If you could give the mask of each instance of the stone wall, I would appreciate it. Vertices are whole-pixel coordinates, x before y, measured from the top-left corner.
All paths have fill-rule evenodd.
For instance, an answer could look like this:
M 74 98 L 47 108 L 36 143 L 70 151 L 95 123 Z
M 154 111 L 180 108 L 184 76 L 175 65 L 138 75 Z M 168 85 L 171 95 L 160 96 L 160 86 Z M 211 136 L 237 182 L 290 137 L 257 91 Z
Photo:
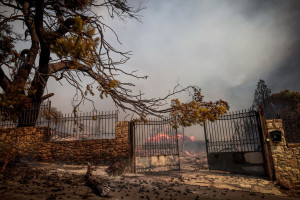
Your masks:
M 270 147 L 272 155 L 274 165 L 275 177 L 278 184 L 285 188 L 290 189 L 300 189 L 300 144 L 287 144 L 285 138 L 284 132 L 281 119 L 275 119 L 271 120 L 266 120 L 268 132 L 268 137 L 270 141 Z M 270 135 L 271 131 L 281 131 L 282 134 L 280 142 L 272 142 Z
M 162 171 L 179 170 L 180 168 L 180 166 L 179 155 L 154 155 L 156 156 L 142 157 L 138 157 L 138 155 L 135 159 L 135 171 L 138 172 L 155 172 Z
M 117 122 L 116 127 L 116 139 L 85 140 L 75 141 L 66 141 L 52 142 L 48 141 L 47 132 L 48 134 L 47 128 L 39 127 L 28 127 L 12 129 L 10 128 L 0 130 L 0 152 L 0 157 L 4 158 L 5 156 L 2 150 L 15 150 L 18 156 L 28 158 L 39 161 L 50 162 L 60 161 L 68 163 L 82 163 L 91 162 L 96 164 L 99 163 L 110 163 L 118 159 L 130 159 L 130 149 L 129 122 Z

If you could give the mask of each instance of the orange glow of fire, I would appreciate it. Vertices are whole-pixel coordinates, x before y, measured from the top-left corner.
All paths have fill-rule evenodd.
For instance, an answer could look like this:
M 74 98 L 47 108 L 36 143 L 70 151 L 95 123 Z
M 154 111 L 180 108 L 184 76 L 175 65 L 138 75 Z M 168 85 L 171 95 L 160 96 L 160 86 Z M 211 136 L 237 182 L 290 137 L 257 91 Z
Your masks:
M 179 140 L 183 138 L 183 135 L 178 134 L 177 136 Z
M 157 135 L 151 138 L 150 136 L 147 140 L 147 142 L 158 142 L 166 140 L 170 140 L 171 138 L 166 134 L 162 133 L 158 133 Z
M 171 137 L 164 133 L 158 133 L 157 135 L 153 137 L 148 137 L 146 141 L 147 142 L 153 142 L 155 143 L 163 141 L 167 141 L 172 139 L 176 139 L 176 136 L 172 137 Z M 194 136 L 190 136 L 190 137 L 185 136 L 184 138 L 186 142 L 189 140 L 191 141 L 195 141 L 195 137 Z M 179 134 L 177 136 L 178 140 L 183 140 L 183 135 Z

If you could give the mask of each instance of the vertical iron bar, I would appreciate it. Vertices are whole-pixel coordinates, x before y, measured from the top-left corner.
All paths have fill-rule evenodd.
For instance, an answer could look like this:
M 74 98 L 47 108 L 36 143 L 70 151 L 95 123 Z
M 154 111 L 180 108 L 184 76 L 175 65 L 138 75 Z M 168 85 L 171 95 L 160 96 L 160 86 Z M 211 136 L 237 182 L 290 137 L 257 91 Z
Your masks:
M 206 129 L 206 138 L 207 142 L 206 143 L 208 152 L 210 153 L 211 149 L 210 151 L 210 136 L 209 121 L 207 120 L 205 121 Z
M 108 111 L 105 111 L 105 129 L 106 137 L 109 138 L 108 124 L 107 121 L 108 123 Z
M 94 139 L 93 136 L 91 129 L 92 116 L 93 114 L 94 113 L 90 112 L 90 117 L 87 117 L 88 123 L 88 133 L 87 134 L 89 139 Z
M 224 130 L 225 143 L 230 150 L 231 152 L 232 146 L 230 140 L 229 142 L 228 132 L 227 121 L 228 121 L 224 115 L 223 124 L 224 122 L 224 128 L 223 126 Z
M 166 126 L 166 131 L 169 136 L 169 141 L 170 145 L 168 150 L 169 154 L 169 155 L 173 155 L 174 154 L 173 151 L 174 147 L 173 149 L 173 143 L 174 145 L 172 133 L 170 130 L 170 126 L 171 120 L 170 122 L 170 117 L 168 117 L 167 120 L 167 122 L 165 126 Z
M 232 140 L 232 129 L 229 122 L 230 121 L 229 118 L 229 114 L 225 114 L 227 115 L 224 115 L 224 125 L 225 131 L 226 143 L 228 144 L 230 151 L 232 151 L 234 146 L 234 144 Z
M 110 123 L 109 125 L 110 119 L 110 111 L 108 111 L 107 114 L 107 129 L 108 137 L 109 139 L 111 135 L 110 130 Z
M 50 135 L 51 131 L 50 133 L 50 122 L 51 118 L 47 120 L 48 129 L 47 127 L 48 131 L 48 136 L 52 137 Z M 48 111 L 50 115 L 51 107 L 51 101 L 49 101 L 48 107 Z M 49 139 L 50 139 L 50 138 L 49 137 Z
M 219 153 L 221 149 L 222 151 L 222 144 L 220 143 L 220 139 L 219 124 L 219 120 L 218 120 L 214 121 L 214 122 L 216 133 L 216 138 L 217 146 L 217 150 Z
M 255 139 L 256 145 L 257 147 L 262 147 L 261 140 L 262 142 L 261 138 L 259 130 L 261 130 L 258 128 L 261 128 L 259 124 L 260 124 L 259 121 L 260 123 L 259 119 L 257 122 L 257 118 L 260 119 L 259 114 L 260 113 L 252 111 L 253 115 L 252 119 L 254 123 L 252 124 L 254 124 L 252 128 L 253 130 L 254 128 L 255 134 Z M 259 148 L 257 149 L 259 152 Z
M 105 138 L 105 136 L 103 130 L 103 111 L 101 111 L 101 117 L 99 121 L 100 125 L 99 123 L 99 128 L 101 131 L 101 136 L 102 134 L 101 138 Z
M 147 152 L 147 154 L 148 157 L 152 154 L 150 153 L 151 149 L 149 139 L 150 137 L 149 136 L 148 127 L 147 129 L 148 125 L 148 121 L 145 123 L 144 130 L 146 133 L 146 138 Z
M 166 152 L 168 144 L 168 140 L 166 139 L 168 139 L 166 133 L 165 134 L 164 123 L 164 119 L 162 119 L 160 123 L 161 123 L 161 131 L 164 137 L 163 152 L 165 156 L 166 154 Z
M 176 137 L 175 139 L 176 135 L 175 133 L 176 129 L 175 131 L 174 128 L 171 124 L 171 119 L 172 121 L 171 117 L 169 117 L 170 121 L 169 127 L 169 131 L 172 136 L 172 143 L 173 147 L 172 154 L 176 155 L 174 154 L 176 154 L 176 147 L 177 149 L 176 141 Z
M 211 139 L 212 148 L 213 152 L 217 152 L 216 146 L 214 145 L 216 145 L 215 140 L 216 135 L 215 126 L 214 122 L 211 122 L 211 126 L 212 130 Z
M 219 122 L 219 126 L 220 138 L 222 146 L 222 150 L 223 148 L 225 151 L 229 151 L 227 149 L 227 146 L 225 142 L 224 135 L 224 131 L 223 120 L 216 120 Z
M 110 117 L 111 121 L 110 119 L 111 125 L 111 136 L 113 140 L 113 128 L 114 116 L 114 112 L 112 111 L 110 112 L 112 113 Z
M 65 137 L 66 139 L 65 127 L 66 129 L 67 123 L 67 114 L 65 114 L 64 117 L 64 121 L 65 121 L 62 132 L 63 132 L 64 139 Z
M 145 122 L 143 121 L 141 121 L 142 125 L 141 129 L 142 131 L 142 139 L 141 143 L 143 151 L 142 150 L 143 156 L 146 156 L 147 152 L 147 150 L 145 144 L 145 134 L 144 130 L 145 126 Z
M 206 152 L 208 158 L 208 145 L 207 134 L 207 130 L 206 125 L 207 121 L 205 121 L 204 124 L 204 133 L 206 148 Z
M 170 155 L 171 155 L 171 151 L 170 153 L 172 145 L 171 141 L 172 143 L 170 135 L 168 128 L 169 128 L 169 122 L 168 117 L 165 121 L 164 127 L 165 131 L 168 136 L 168 143 L 167 154 Z
M 238 138 L 238 131 L 239 131 L 237 126 L 236 125 L 234 117 L 233 119 L 230 119 L 231 124 L 233 127 L 234 131 L 233 135 L 233 139 L 235 146 L 236 151 L 238 151 L 239 146 L 238 143 L 237 136 Z M 232 113 L 230 117 L 234 116 L 233 115 L 233 113 Z
M 162 123 L 160 119 L 157 119 L 157 121 L 159 125 L 159 131 L 161 135 L 162 142 L 160 144 L 160 155 L 164 154 L 165 142 L 165 135 L 163 133 L 162 127 Z
M 244 140 L 243 138 L 244 143 L 247 143 L 243 146 L 247 147 L 247 151 L 251 151 L 251 145 L 249 141 L 249 135 L 247 130 L 245 129 L 248 129 L 248 117 L 244 111 L 242 111 L 241 119 L 245 120 L 244 121 L 243 125 L 244 133 Z
M 179 149 L 178 138 L 177 129 L 175 129 L 176 138 L 177 148 L 178 162 L 178 167 L 180 171 L 180 158 L 179 155 L 180 157 L 179 153 Z M 177 124 L 176 117 L 175 117 L 174 121 L 175 119 L 175 124 Z
M 238 111 L 238 115 L 237 119 L 238 123 L 239 124 L 242 126 L 238 127 L 240 131 L 239 132 L 239 139 L 241 148 L 240 151 L 244 151 L 245 149 L 245 143 L 243 139 L 242 140 L 243 129 L 242 125 L 244 125 L 244 120 L 241 116 L 241 111 Z
M 153 137 L 152 133 L 150 129 L 151 127 L 150 128 L 151 121 L 151 117 L 148 122 L 147 129 L 148 132 L 150 136 L 150 148 L 151 148 L 150 152 L 150 156 L 154 155 L 153 141 Z
M 165 138 L 164 136 L 166 135 L 162 134 L 162 125 L 160 120 L 159 119 L 158 117 L 157 119 L 157 123 L 159 128 L 160 140 L 160 151 L 159 153 L 160 155 L 164 154 L 164 150 Z
M 92 131 L 95 139 L 98 139 L 100 138 L 97 138 L 96 127 L 97 125 L 96 124 L 98 116 L 97 113 L 97 109 L 96 111 L 94 111 L 92 125 L 93 123 Z
M 245 116 L 246 114 L 245 118 L 247 119 L 247 133 L 246 131 L 247 138 L 247 142 L 249 145 L 250 149 L 247 150 L 254 151 L 254 147 L 253 149 L 254 144 L 252 139 L 251 138 L 251 134 L 254 134 L 251 132 L 252 128 L 251 117 L 251 113 L 247 113 L 245 109 Z
M 155 124 L 156 124 L 156 121 L 154 117 L 153 120 L 152 124 L 151 129 L 155 138 L 154 142 L 155 144 L 155 155 L 158 155 L 158 141 L 157 132 L 157 128 Z
M 214 134 L 212 124 L 212 122 L 208 121 L 207 122 L 208 126 L 207 129 L 208 127 L 209 139 L 209 144 L 208 142 L 209 146 L 209 153 L 210 153 L 214 152 L 213 143 L 213 139 L 212 135 Z
M 175 129 L 174 131 L 173 128 L 171 124 L 171 117 L 169 117 L 169 123 L 170 121 L 169 127 L 169 131 L 172 136 L 172 154 L 175 155 L 176 154 L 175 149 L 176 151 L 176 141 L 175 143 L 176 140 L 175 135 L 176 137 L 175 133 Z
M 140 144 L 139 142 L 140 138 L 140 126 L 139 122 L 136 122 L 135 125 L 136 125 L 135 129 L 136 133 L 135 132 L 136 136 L 135 134 L 136 138 L 135 140 L 136 142 L 136 156 L 140 156 L 139 152 L 140 153 L 139 143 Z

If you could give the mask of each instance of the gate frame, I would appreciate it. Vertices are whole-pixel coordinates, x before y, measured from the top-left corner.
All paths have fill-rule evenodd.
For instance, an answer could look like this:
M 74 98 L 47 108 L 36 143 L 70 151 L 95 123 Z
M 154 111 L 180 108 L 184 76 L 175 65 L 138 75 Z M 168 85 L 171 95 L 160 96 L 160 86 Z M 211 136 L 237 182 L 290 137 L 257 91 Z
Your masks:
M 134 137 L 134 121 L 130 121 L 129 124 L 129 135 L 130 139 L 129 137 L 130 143 L 130 155 L 131 171 L 134 173 L 136 173 L 135 158 L 135 153 L 134 146 L 135 148 Z
M 274 180 L 274 167 L 272 158 L 271 153 L 270 145 L 269 143 L 268 134 L 266 126 L 266 122 L 264 118 L 263 112 L 261 110 L 259 111 L 254 111 L 257 125 L 257 131 L 259 136 L 261 148 L 261 152 L 263 157 L 263 165 L 262 165 L 265 170 L 266 175 L 267 175 L 270 180 Z M 209 142 L 207 137 L 207 122 L 205 122 L 204 125 L 204 133 L 206 148 L 206 152 L 207 158 L 209 153 L 208 150 L 208 146 Z M 237 111 L 237 112 L 241 113 L 238 111 Z
M 136 122 L 132 120 L 129 123 L 129 129 L 130 151 L 130 156 L 131 170 L 133 173 L 137 173 L 136 162 L 136 157 L 138 157 L 140 156 L 136 156 L 135 150 L 136 146 L 136 137 L 135 130 Z M 180 170 L 181 169 L 180 164 L 180 154 L 179 150 L 178 133 L 177 128 L 173 128 L 175 129 L 175 133 L 176 139 L 175 138 L 176 145 L 175 143 L 177 150 L 177 154 L 169 154 L 172 155 L 177 155 L 178 157 L 178 170 Z M 163 154 L 161 155 L 155 155 L 158 156 L 164 156 Z M 152 119 L 148 120 L 151 121 L 151 120 Z M 170 119 L 172 118 L 167 118 Z
M 261 131 L 263 150 L 263 155 L 265 166 L 266 171 L 269 179 L 271 180 L 275 180 L 275 173 L 273 160 L 271 150 L 270 144 L 268 136 L 268 132 L 266 124 L 266 120 L 265 120 L 263 111 L 261 108 L 259 112 L 258 110 L 259 119 L 260 119 Z

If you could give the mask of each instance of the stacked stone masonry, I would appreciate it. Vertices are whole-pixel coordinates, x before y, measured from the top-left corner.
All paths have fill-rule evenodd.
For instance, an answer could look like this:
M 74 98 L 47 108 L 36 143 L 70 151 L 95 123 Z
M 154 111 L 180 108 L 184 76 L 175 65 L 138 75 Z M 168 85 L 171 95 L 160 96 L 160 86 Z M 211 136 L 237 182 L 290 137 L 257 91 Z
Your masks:
M 129 159 L 130 155 L 129 122 L 117 122 L 116 127 L 116 139 L 85 140 L 73 141 L 66 141 L 50 142 L 47 135 L 48 129 L 44 127 L 31 127 L 17 128 L 13 129 L 9 128 L 0 130 L 0 157 L 5 159 L 7 150 L 16 152 L 18 156 L 45 162 L 54 162 L 61 161 L 67 163 L 83 163 L 90 162 L 95 164 L 104 163 L 108 164 L 120 159 Z
M 300 189 L 300 144 L 287 144 L 285 138 L 285 137 L 281 119 L 274 119 L 272 120 L 266 120 L 268 132 L 268 137 L 270 138 L 270 132 L 275 131 L 281 131 L 282 137 L 280 142 L 273 142 L 270 140 L 270 147 L 272 155 L 274 165 L 275 177 L 277 182 L 283 187 L 289 189 Z

